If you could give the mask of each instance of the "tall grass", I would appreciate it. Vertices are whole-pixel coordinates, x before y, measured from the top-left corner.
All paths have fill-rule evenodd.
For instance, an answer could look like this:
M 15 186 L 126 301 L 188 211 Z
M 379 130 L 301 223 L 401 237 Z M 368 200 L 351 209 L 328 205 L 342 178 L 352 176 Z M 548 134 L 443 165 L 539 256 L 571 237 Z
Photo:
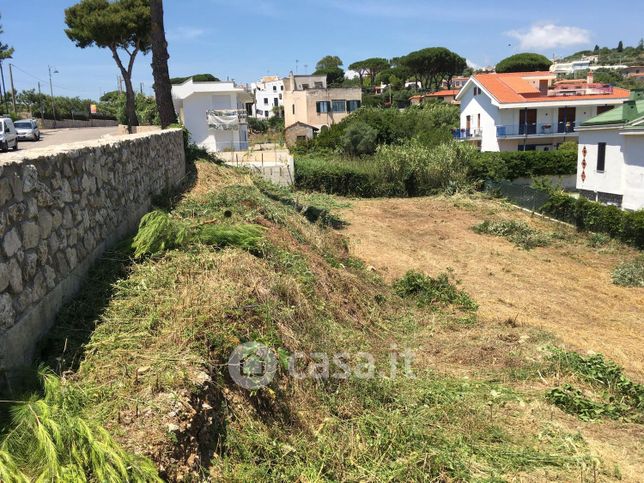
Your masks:
M 475 155 L 475 149 L 465 143 L 445 143 L 432 148 L 414 139 L 401 144 L 379 146 L 374 157 L 363 158 L 343 159 L 335 156 L 323 157 L 299 157 L 296 161 L 296 186 L 301 189 L 322 191 L 333 194 L 367 197 L 394 196 L 420 196 L 439 193 L 453 194 L 453 193 L 472 190 L 474 186 L 469 175 L 471 160 Z
M 72 385 L 65 384 L 58 376 L 43 370 L 41 376 L 43 387 L 43 395 L 34 395 L 23 401 L 16 402 L 11 408 L 11 422 L 4 435 L 0 437 L 0 480 L 7 483 L 29 481 L 137 481 L 148 482 L 161 481 L 154 466 L 147 459 L 131 455 L 115 442 L 105 429 L 91 420 L 83 417 L 83 412 L 89 402 L 88 397 Z

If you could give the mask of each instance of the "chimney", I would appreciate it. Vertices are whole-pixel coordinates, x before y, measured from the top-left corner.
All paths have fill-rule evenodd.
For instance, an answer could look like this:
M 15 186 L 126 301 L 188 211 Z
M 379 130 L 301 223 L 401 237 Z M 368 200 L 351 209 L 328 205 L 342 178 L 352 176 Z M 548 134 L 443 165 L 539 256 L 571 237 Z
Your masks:
M 589 70 L 588 74 L 587 75 L 587 83 L 590 84 L 594 83 L 593 72 Z

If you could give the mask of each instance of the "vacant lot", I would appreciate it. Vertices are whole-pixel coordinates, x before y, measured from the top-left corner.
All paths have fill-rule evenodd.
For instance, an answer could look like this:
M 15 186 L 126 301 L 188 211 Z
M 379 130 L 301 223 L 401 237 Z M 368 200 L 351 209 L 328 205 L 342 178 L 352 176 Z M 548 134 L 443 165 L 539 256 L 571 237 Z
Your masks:
M 553 333 L 567 346 L 583 353 L 591 351 L 603 353 L 622 365 L 637 381 L 644 379 L 643 349 L 644 345 L 644 289 L 618 287 L 611 283 L 611 270 L 621 261 L 634 256 L 636 251 L 613 242 L 593 244 L 588 237 L 578 235 L 570 228 L 517 210 L 502 202 L 493 200 L 457 198 L 351 200 L 351 208 L 344 210 L 343 217 L 350 223 L 344 231 L 350 238 L 352 252 L 373 266 L 390 282 L 410 269 L 421 270 L 433 275 L 451 268 L 464 289 L 470 293 L 480 305 L 480 321 L 485 324 L 509 323 L 537 327 Z M 521 219 L 543 233 L 555 235 L 549 245 L 528 251 L 519 248 L 506 239 L 474 233 L 472 227 L 484 220 Z

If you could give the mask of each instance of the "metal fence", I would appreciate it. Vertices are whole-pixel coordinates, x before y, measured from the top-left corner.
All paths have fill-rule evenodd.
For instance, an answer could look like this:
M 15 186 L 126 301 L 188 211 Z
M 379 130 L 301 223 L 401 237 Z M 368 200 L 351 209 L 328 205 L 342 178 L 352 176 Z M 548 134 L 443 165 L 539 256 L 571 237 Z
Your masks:
M 538 212 L 550 197 L 543 191 L 526 184 L 519 184 L 503 180 L 505 181 L 486 181 L 485 186 L 486 191 L 498 194 L 510 200 L 512 203 L 532 211 Z

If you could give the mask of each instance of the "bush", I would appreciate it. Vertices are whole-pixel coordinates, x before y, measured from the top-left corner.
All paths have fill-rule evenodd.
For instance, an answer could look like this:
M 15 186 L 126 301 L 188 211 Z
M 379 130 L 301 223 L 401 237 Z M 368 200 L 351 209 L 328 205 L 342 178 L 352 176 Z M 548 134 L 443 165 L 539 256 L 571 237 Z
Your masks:
M 632 260 L 624 262 L 617 266 L 612 273 L 612 279 L 614 284 L 629 287 L 644 287 L 644 255 L 640 255 L 640 256 Z
M 375 142 L 378 134 L 376 130 L 363 122 L 355 122 L 348 127 L 343 134 L 341 140 L 342 147 L 345 153 L 354 156 L 359 156 L 367 154 L 372 154 L 375 152 L 376 146 Z
M 413 140 L 401 145 L 379 146 L 375 159 L 378 167 L 385 181 L 395 186 L 397 192 L 410 196 L 420 196 L 442 192 L 448 194 L 452 194 L 459 191 L 467 191 L 472 189 L 469 173 L 470 161 L 476 150 L 466 143 L 456 143 L 442 144 L 432 149 L 425 146 L 418 141 Z
M 313 141 L 306 146 L 306 152 L 313 153 L 319 153 L 327 150 L 334 151 L 342 151 L 344 145 L 343 141 L 345 132 L 355 124 L 361 125 L 366 124 L 377 132 L 374 145 L 402 143 L 415 137 L 427 146 L 434 146 L 451 140 L 451 130 L 459 125 L 459 112 L 458 107 L 443 103 L 435 103 L 424 106 L 415 106 L 404 110 L 363 107 L 338 123 L 321 132 Z
M 473 147 L 463 143 L 450 143 L 431 148 L 425 146 L 415 139 L 401 145 L 380 145 L 374 158 L 355 160 L 343 160 L 305 157 L 296 159 L 295 168 L 295 184 L 300 189 L 320 191 L 333 194 L 365 197 L 388 196 L 420 196 L 437 193 L 451 194 L 461 191 L 467 191 L 473 188 L 469 175 L 470 158 L 475 151 Z
M 295 183 L 299 190 L 320 191 L 327 193 L 348 196 L 372 197 L 394 195 L 394 191 L 388 189 L 378 182 L 378 175 L 374 164 L 371 160 L 361 161 L 339 161 L 308 157 L 298 157 L 295 162 Z
M 529 250 L 536 247 L 549 245 L 549 237 L 542 233 L 532 229 L 526 223 L 512 220 L 496 221 L 486 220 L 472 228 L 476 233 L 485 234 L 502 237 L 507 239 L 523 249 Z
M 486 152 L 478 153 L 474 158 L 472 168 L 472 175 L 475 179 L 496 181 L 505 180 L 512 180 L 523 177 L 554 175 L 571 175 L 576 173 L 577 167 L 577 152 L 569 149 L 565 150 L 559 150 L 542 152 L 538 151 L 494 152 Z
M 640 249 L 644 248 L 644 210 L 632 211 L 625 211 L 615 207 L 591 201 L 583 197 L 574 198 L 561 191 L 554 191 L 549 194 L 549 200 L 544 204 L 541 210 L 545 214 L 574 225 L 580 230 L 605 233 L 624 242 L 635 246 Z
M 419 306 L 438 305 L 436 306 L 456 305 L 465 310 L 472 311 L 476 311 L 478 307 L 471 297 L 465 292 L 457 288 L 450 280 L 448 274 L 445 273 L 439 274 L 435 279 L 422 273 L 411 270 L 406 273 L 402 278 L 393 283 L 393 287 L 396 293 L 401 297 L 406 298 L 410 297 L 416 299 Z

